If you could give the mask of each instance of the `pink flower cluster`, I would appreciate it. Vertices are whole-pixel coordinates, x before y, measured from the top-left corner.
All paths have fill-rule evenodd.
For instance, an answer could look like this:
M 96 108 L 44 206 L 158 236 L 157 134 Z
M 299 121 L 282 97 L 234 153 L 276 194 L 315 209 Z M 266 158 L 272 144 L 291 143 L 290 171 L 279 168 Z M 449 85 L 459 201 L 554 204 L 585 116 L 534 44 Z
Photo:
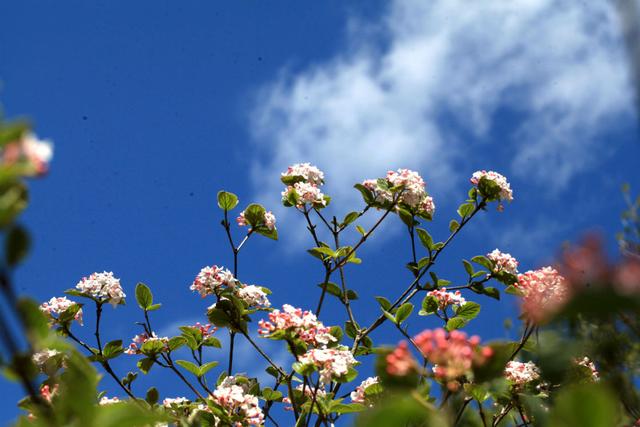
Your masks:
M 281 174 L 283 178 L 288 177 L 296 178 L 299 180 L 289 185 L 288 184 L 285 190 L 281 193 L 283 201 L 287 201 L 292 192 L 297 201 L 296 207 L 301 208 L 308 204 L 317 207 L 324 207 L 328 203 L 325 199 L 325 195 L 321 192 L 320 187 L 323 183 L 324 176 L 323 172 L 316 167 L 308 163 L 303 163 L 290 166 L 287 171 Z
M 370 377 L 364 380 L 354 391 L 350 393 L 351 400 L 355 403 L 365 403 L 366 401 L 365 390 L 370 386 L 379 383 L 379 379 L 376 375 L 376 377 Z
M 513 257 L 508 253 L 502 253 L 500 250 L 496 249 L 485 256 L 494 263 L 493 273 L 505 272 L 514 275 L 518 275 L 518 268 L 519 262 Z
M 348 349 L 328 348 L 317 348 L 309 350 L 297 360 L 304 365 L 312 365 L 318 368 L 321 382 L 325 384 L 329 384 L 334 379 L 347 374 L 350 368 L 354 366 L 358 363 Z
M 521 386 L 536 380 L 540 379 L 540 369 L 532 362 L 527 362 L 509 361 L 505 368 L 505 378 L 510 382 L 515 385 Z
M 270 230 L 275 230 L 276 216 L 270 211 L 265 212 L 262 224 L 263 225 Z M 248 224 L 245 218 L 245 213 L 243 210 L 239 215 L 236 220 L 239 226 L 247 226 Z
M 143 345 L 148 342 L 161 342 L 166 349 L 169 340 L 168 337 L 157 337 L 154 331 L 150 337 L 147 333 L 143 333 L 135 336 L 132 340 L 132 342 L 129 346 L 124 352 L 124 353 L 131 355 L 143 354 L 141 350 Z
M 569 296 L 567 281 L 553 268 L 548 266 L 534 271 L 527 271 L 526 273 L 518 275 L 517 287 L 523 293 L 521 307 L 524 316 L 531 321 L 538 323 L 542 321 L 548 316 L 556 311 L 565 304 Z
M 416 362 L 409 350 L 408 345 L 406 341 L 401 341 L 393 351 L 386 356 L 386 364 L 387 362 L 386 370 L 389 375 L 400 376 L 405 376 L 416 369 Z
M 454 330 L 449 333 L 441 328 L 434 330 L 425 330 L 414 338 L 414 342 L 421 352 L 434 366 L 433 370 L 436 378 L 448 381 L 448 386 L 454 390 L 458 385 L 454 380 L 470 371 L 473 366 L 481 366 L 492 356 L 493 350 L 489 347 L 479 347 L 480 339 L 477 335 L 467 338 L 466 333 Z
M 43 313 L 47 314 L 49 318 L 55 320 L 54 315 L 59 315 L 67 310 L 73 306 L 77 305 L 77 302 L 72 301 L 65 297 L 53 297 L 47 302 L 42 303 L 39 308 Z M 74 318 L 81 326 L 83 323 L 83 314 L 82 309 L 79 309 Z
M 55 395 L 57 394 L 59 387 L 56 383 L 53 387 L 48 386 L 50 385 L 45 385 L 41 386 L 40 390 L 40 394 L 42 398 L 46 401 L 50 403 Z
M 92 273 L 89 277 L 85 277 L 76 285 L 76 289 L 96 299 L 111 303 L 113 307 L 115 307 L 122 302 L 126 296 L 120 284 L 120 280 L 114 277 L 113 272 L 106 272 L 100 273 Z
M 402 187 L 403 191 L 399 201 L 409 207 L 416 213 L 420 213 L 426 216 L 432 216 L 435 212 L 435 205 L 432 197 L 427 194 L 424 181 L 420 175 L 416 172 L 408 169 L 398 169 L 398 171 L 388 171 L 386 178 L 390 187 Z M 373 192 L 376 202 L 381 203 L 393 201 L 393 196 L 391 192 L 381 187 L 374 178 L 363 181 L 362 185 Z
M 451 292 L 447 292 L 445 287 L 438 289 L 434 290 L 427 293 L 428 296 L 432 296 L 436 298 L 438 302 L 439 309 L 444 311 L 448 307 L 452 305 L 462 306 L 462 305 L 466 304 L 466 300 L 462 296 L 460 291 Z
M 199 330 L 202 334 L 203 339 L 205 339 L 211 336 L 217 331 L 217 327 L 213 327 L 213 325 L 209 323 L 203 325 L 198 322 L 196 324 L 191 326 L 191 327 Z
M 281 310 L 275 309 L 269 313 L 269 321 L 260 320 L 258 333 L 263 336 L 268 336 L 278 331 L 285 331 L 300 339 L 309 345 L 317 346 L 324 346 L 332 342 L 337 341 L 335 337 L 330 334 L 330 328 L 326 327 L 311 311 L 303 311 L 290 305 L 284 304 Z
M 23 162 L 29 167 L 25 174 L 29 176 L 33 175 L 38 176 L 45 174 L 48 170 L 48 165 L 53 155 L 52 142 L 38 139 L 36 135 L 32 133 L 25 133 L 18 141 L 12 142 L 5 145 L 0 151 L 0 157 L 4 166 L 11 166 Z
M 199 292 L 202 297 L 209 295 L 214 295 L 222 286 L 233 288 L 236 286 L 236 280 L 231 272 L 225 268 L 214 265 L 202 268 L 198 274 L 190 287 L 190 290 Z
M 247 393 L 248 389 L 246 384 L 239 384 L 233 376 L 227 376 L 212 394 L 212 400 L 226 410 L 230 417 L 238 416 L 243 420 L 233 425 L 238 427 L 245 426 L 261 426 L 264 422 L 264 415 L 260 406 L 258 397 Z
M 505 177 L 497 172 L 491 171 L 480 170 L 473 173 L 472 178 L 471 176 L 470 181 L 473 185 L 477 186 L 482 178 L 493 181 L 500 189 L 499 200 L 511 202 L 513 199 L 513 194 L 510 185 Z

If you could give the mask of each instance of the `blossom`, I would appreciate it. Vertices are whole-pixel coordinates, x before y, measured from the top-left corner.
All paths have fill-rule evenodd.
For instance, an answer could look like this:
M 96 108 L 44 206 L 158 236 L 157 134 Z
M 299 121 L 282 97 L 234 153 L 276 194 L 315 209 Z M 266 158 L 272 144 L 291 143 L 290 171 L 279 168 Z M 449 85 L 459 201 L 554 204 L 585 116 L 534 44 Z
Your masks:
M 462 296 L 460 291 L 451 292 L 447 292 L 446 288 L 445 287 L 428 292 L 427 295 L 435 297 L 438 303 L 438 308 L 441 310 L 446 310 L 446 308 L 452 305 L 462 306 L 462 305 L 466 304 L 466 300 Z
M 306 203 L 318 207 L 323 207 L 327 205 L 327 201 L 325 196 L 321 191 L 319 187 L 315 184 L 304 182 L 297 182 L 292 185 L 288 186 L 281 194 L 283 202 L 288 202 L 291 196 L 294 198 L 296 207 L 302 208 Z
M 368 387 L 375 384 L 379 384 L 379 379 L 376 375 L 376 377 L 370 377 L 364 380 L 354 391 L 350 393 L 351 400 L 355 403 L 366 403 L 366 397 L 365 392 Z
M 40 394 L 43 399 L 48 402 L 51 402 L 53 398 L 57 393 L 59 388 L 58 384 L 56 384 L 52 387 L 48 386 L 50 385 L 45 385 L 41 386 L 40 390 Z
M 184 397 L 178 397 L 176 398 L 165 398 L 162 403 L 164 407 L 169 408 L 173 405 L 179 405 L 186 404 L 190 403 L 190 400 Z
M 379 184 L 376 179 L 367 179 L 362 182 L 363 186 L 368 189 L 374 194 L 375 200 L 377 203 L 381 203 L 390 202 L 393 200 L 393 196 L 391 192 L 385 189 L 381 188 Z
M 504 272 L 514 275 L 518 274 L 518 268 L 519 262 L 513 257 L 508 253 L 502 253 L 499 249 L 495 249 L 485 256 L 494 263 L 493 273 L 497 273 Z
M 48 315 L 50 319 L 57 320 L 52 315 L 54 314 L 58 316 L 73 307 L 78 305 L 76 302 L 72 301 L 65 297 L 52 297 L 49 301 L 41 304 L 39 308 L 44 313 Z M 81 326 L 83 323 L 83 315 L 82 308 L 79 308 L 75 315 L 74 314 L 74 318 Z
M 91 297 L 99 300 L 103 300 L 111 303 L 114 307 L 123 302 L 126 296 L 120 284 L 120 280 L 114 277 L 113 272 L 105 272 L 101 273 L 93 273 L 88 277 L 84 277 L 76 286 L 77 289 Z
M 523 385 L 539 379 L 540 377 L 540 369 L 532 362 L 527 362 L 509 361 L 506 366 L 504 371 L 506 379 L 515 385 Z
M 617 292 L 624 295 L 640 294 L 640 261 L 630 258 L 625 258 L 617 267 L 614 273 L 614 282 Z
M 199 330 L 202 335 L 203 339 L 205 339 L 211 336 L 217 331 L 217 327 L 213 327 L 213 325 L 209 323 L 203 325 L 198 322 L 190 327 Z
M 309 350 L 298 359 L 299 363 L 303 365 L 314 365 L 319 371 L 320 381 L 326 384 L 330 383 L 333 379 L 341 377 L 347 374 L 350 369 L 358 363 L 354 358 L 350 351 L 346 349 L 330 348 L 319 348 Z
M 287 177 L 300 178 L 306 182 L 316 185 L 321 185 L 324 181 L 324 174 L 321 170 L 314 166 L 309 163 L 299 163 L 288 167 L 286 171 L 280 175 L 283 177 Z
M 394 198 L 393 194 L 390 188 L 397 187 L 401 188 L 402 192 L 398 200 L 398 204 L 402 204 L 409 208 L 415 214 L 425 217 L 431 218 L 435 212 L 435 205 L 432 197 L 427 194 L 425 182 L 417 172 L 407 169 L 399 169 L 396 171 L 388 171 L 386 177 L 386 184 L 381 184 L 379 180 L 372 179 L 368 179 L 362 182 L 362 185 L 373 193 L 376 203 L 383 204 L 392 202 Z M 399 209 L 398 205 L 395 209 Z
M 100 399 L 99 404 L 99 405 L 103 405 L 101 406 L 115 404 L 120 403 L 120 401 L 118 397 L 109 398 L 109 397 L 104 396 Z
M 481 366 L 494 353 L 490 347 L 479 347 L 480 339 L 477 335 L 467 338 L 466 333 L 455 330 L 447 333 L 444 329 L 440 328 L 435 330 L 426 330 L 414 337 L 414 342 L 426 359 L 434 365 L 434 373 L 437 378 L 446 380 L 451 389 L 457 388 L 457 384 L 454 380 L 470 371 L 473 366 Z
M 268 307 L 271 305 L 269 299 L 268 301 L 267 295 L 261 287 L 253 285 L 245 285 L 244 287 L 237 289 L 237 294 L 239 298 L 246 302 L 250 306 L 261 307 Z
M 212 394 L 212 400 L 226 410 L 231 417 L 236 416 L 242 420 L 233 425 L 244 426 L 248 425 L 257 426 L 264 424 L 264 415 L 260 407 L 258 397 L 247 393 L 248 389 L 247 384 L 240 384 L 234 376 L 227 376 Z
M 202 268 L 198 274 L 190 287 L 190 290 L 199 292 L 203 298 L 204 296 L 215 294 L 217 290 L 223 286 L 234 288 L 236 280 L 231 272 L 225 268 L 214 265 Z
M 599 381 L 600 378 L 599 373 L 594 363 L 590 359 L 590 358 L 586 356 L 582 358 L 578 358 L 574 360 L 577 365 L 588 368 L 590 370 L 591 374 L 591 379 L 594 381 Z
M 319 346 L 326 345 L 337 340 L 334 336 L 330 334 L 330 328 L 326 327 L 311 311 L 303 311 L 290 305 L 286 304 L 282 306 L 282 310 L 276 309 L 268 314 L 269 321 L 260 320 L 258 333 L 263 336 L 269 336 L 278 331 L 285 331 L 298 338 L 310 345 Z
M 51 142 L 47 140 L 41 140 L 34 134 L 30 132 L 25 132 L 18 141 L 11 142 L 5 145 L 0 152 L 0 156 L 3 164 L 9 166 L 19 163 L 24 161 L 29 169 L 25 171 L 25 175 L 29 176 L 33 175 L 38 176 L 45 174 L 48 170 L 48 165 L 53 155 L 53 147 Z
M 313 399 L 314 393 L 315 392 L 317 398 L 326 397 L 326 392 L 322 386 L 317 388 L 307 385 L 303 384 L 299 384 L 294 390 L 300 391 L 306 398 Z M 283 403 L 291 405 L 291 400 L 288 396 L 284 396 L 282 400 Z M 286 406 L 284 409 L 289 411 L 294 409 L 290 406 Z
M 275 215 L 270 211 L 266 211 L 262 220 L 262 225 L 270 230 L 274 230 L 276 221 Z M 238 226 L 247 226 L 248 224 L 245 217 L 245 211 L 242 211 L 236 219 Z
M 157 342 L 162 344 L 157 347 L 164 349 L 166 349 L 169 341 L 168 337 L 159 337 L 153 332 L 150 337 L 148 333 L 144 333 L 134 336 L 132 342 L 129 346 L 124 352 L 130 355 L 142 354 L 142 348 L 145 343 L 150 343 Z
M 393 351 L 386 356 L 386 370 L 389 375 L 400 376 L 405 376 L 416 369 L 416 362 L 408 348 L 408 345 L 406 341 L 401 341 Z
M 567 301 L 569 294 L 566 280 L 553 268 L 548 266 L 534 271 L 527 271 L 526 273 L 518 275 L 518 281 L 515 286 L 523 293 L 522 299 L 521 308 L 524 315 L 530 320 L 537 323 L 541 322 L 546 317 L 556 311 Z
M 55 357 L 59 355 L 65 355 L 58 350 L 52 349 L 43 349 L 43 350 L 36 352 L 32 355 L 32 361 L 40 370 L 44 370 L 45 367 L 48 361 Z
M 489 171 L 481 170 L 473 173 L 470 181 L 473 185 L 478 186 L 483 178 L 494 183 L 499 189 L 499 193 L 495 195 L 489 195 L 483 194 L 484 197 L 489 196 L 489 200 L 495 200 L 512 202 L 513 198 L 513 194 L 509 184 L 504 176 L 494 171 Z

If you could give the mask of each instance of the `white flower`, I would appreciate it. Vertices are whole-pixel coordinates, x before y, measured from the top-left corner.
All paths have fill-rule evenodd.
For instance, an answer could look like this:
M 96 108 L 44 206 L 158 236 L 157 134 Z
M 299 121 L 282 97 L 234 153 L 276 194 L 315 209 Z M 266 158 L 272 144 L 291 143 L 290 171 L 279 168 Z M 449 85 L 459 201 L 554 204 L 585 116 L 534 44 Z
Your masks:
M 319 371 L 321 381 L 326 384 L 330 383 L 335 378 L 340 377 L 348 373 L 349 369 L 358 363 L 353 357 L 350 351 L 345 349 L 331 348 L 322 348 L 320 349 L 313 349 L 309 350 L 299 358 L 299 362 L 304 365 L 313 365 L 317 367 Z
M 52 349 L 45 349 L 40 351 L 33 354 L 32 356 L 32 360 L 39 369 L 43 369 L 45 365 L 50 359 L 63 353 L 59 352 L 58 350 Z
M 502 253 L 500 250 L 496 249 L 491 252 L 492 253 L 487 254 L 487 258 L 494 262 L 495 266 L 493 272 L 496 273 L 503 271 L 517 276 L 519 262 L 513 257 L 508 253 Z
M 513 201 L 513 194 L 509 184 L 506 178 L 502 175 L 494 171 L 489 171 L 481 170 L 473 173 L 472 177 L 469 179 L 472 184 L 477 186 L 482 178 L 492 181 L 500 188 L 499 200 L 505 200 L 509 202 Z
M 355 403 L 365 403 L 366 399 L 365 392 L 366 388 L 374 384 L 378 384 L 380 379 L 376 376 L 377 377 L 370 377 L 363 381 L 356 389 L 356 390 L 350 393 L 351 400 Z
M 540 372 L 537 366 L 532 362 L 526 362 L 526 363 L 514 361 L 509 361 L 506 366 L 505 371 L 505 376 L 507 380 L 516 385 L 522 385 L 536 380 L 540 378 Z
M 179 405 L 186 404 L 190 403 L 190 400 L 184 397 L 179 397 L 175 398 L 165 398 L 163 401 L 163 406 L 167 408 L 169 408 L 173 405 Z
M 41 304 L 39 308 L 44 313 L 48 314 L 51 319 L 53 314 L 58 315 L 63 313 L 73 306 L 77 305 L 77 302 L 72 301 L 65 297 L 52 297 L 49 301 Z M 74 318 L 81 326 L 83 323 L 83 313 L 81 307 L 75 315 Z
M 192 291 L 196 291 L 200 293 L 203 298 L 208 295 L 215 294 L 216 290 L 222 286 L 225 286 L 233 288 L 236 281 L 232 273 L 228 269 L 214 265 L 214 266 L 202 268 L 196 277 L 190 288 Z
M 288 167 L 287 171 L 281 174 L 284 177 L 302 177 L 306 181 L 312 184 L 319 185 L 323 184 L 324 177 L 324 173 L 315 166 L 314 166 L 309 163 L 299 163 Z
M 253 285 L 247 285 L 237 290 L 237 295 L 250 306 L 258 307 L 260 306 L 264 307 L 268 307 L 271 305 L 268 299 L 266 294 L 261 287 Z
M 120 284 L 120 280 L 114 277 L 113 272 L 106 272 L 100 273 L 94 273 L 89 276 L 82 279 L 76 286 L 78 290 L 97 299 L 106 301 L 110 303 L 115 307 L 123 301 L 126 296 Z
M 109 405 L 119 403 L 120 401 L 118 397 L 109 398 L 105 396 L 104 396 L 100 399 L 99 404 L 100 405 Z
M 238 426 L 250 425 L 255 426 L 261 426 L 264 422 L 264 415 L 259 404 L 259 399 L 255 396 L 247 393 L 247 384 L 238 384 L 236 378 L 232 376 L 227 376 L 221 383 L 213 393 L 212 398 L 217 404 L 221 406 L 231 415 L 240 415 L 244 420 Z

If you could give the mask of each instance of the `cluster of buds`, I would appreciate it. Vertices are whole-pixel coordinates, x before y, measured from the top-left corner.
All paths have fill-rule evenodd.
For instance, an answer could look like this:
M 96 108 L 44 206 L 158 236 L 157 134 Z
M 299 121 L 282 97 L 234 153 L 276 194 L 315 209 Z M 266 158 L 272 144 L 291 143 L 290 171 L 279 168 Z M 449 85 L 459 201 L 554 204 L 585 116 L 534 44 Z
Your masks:
M 516 286 L 522 293 L 521 309 L 524 316 L 529 320 L 535 323 L 539 323 L 546 319 L 549 315 L 553 314 L 567 302 L 569 295 L 568 283 L 562 275 L 555 269 L 547 266 L 537 270 L 519 274 Z
M 26 176 L 41 176 L 47 173 L 48 169 L 48 165 L 53 155 L 53 147 L 50 141 L 38 139 L 35 134 L 28 132 L 24 132 L 21 137 L 17 140 L 4 145 L 0 151 L 0 158 L 3 167 L 8 167 L 19 168 L 19 174 Z
M 56 322 L 60 320 L 60 316 L 71 309 L 76 312 L 73 315 L 72 319 L 77 321 L 81 326 L 83 323 L 83 314 L 82 309 L 76 302 L 72 301 L 65 297 L 52 297 L 49 301 L 42 303 L 39 307 L 41 311 L 47 315 L 51 322 Z
M 448 307 L 453 305 L 460 306 L 464 305 L 467 301 L 462 296 L 460 291 L 448 292 L 445 287 L 428 292 L 427 295 L 434 297 L 437 301 L 439 310 L 445 311 Z
M 502 253 L 500 250 L 496 249 L 485 256 L 493 262 L 494 266 L 492 272 L 496 274 L 504 272 L 514 275 L 518 275 L 518 267 L 519 263 L 511 254 L 507 253 Z
M 271 211 L 267 211 L 264 213 L 264 217 L 261 224 L 269 230 L 275 230 L 276 219 L 275 215 Z M 245 211 L 242 211 L 236 219 L 237 224 L 240 226 L 247 226 L 249 225 L 245 218 Z
M 398 171 L 388 171 L 385 180 L 368 179 L 362 182 L 363 186 L 373 193 L 375 202 L 384 205 L 393 201 L 394 197 L 392 189 L 403 190 L 398 200 L 398 205 L 403 205 L 409 209 L 415 214 L 425 218 L 432 218 L 435 211 L 435 205 L 432 197 L 427 194 L 426 189 L 426 185 L 423 179 L 417 172 L 407 169 L 398 169 Z
M 333 380 L 347 374 L 352 367 L 358 364 L 350 351 L 345 348 L 315 348 L 307 351 L 306 353 L 299 357 L 298 362 L 302 365 L 311 365 L 318 369 L 321 383 L 328 384 Z
M 281 194 L 283 203 L 287 206 L 294 206 L 298 208 L 302 208 L 307 205 L 317 208 L 324 208 L 328 203 L 328 197 L 321 192 L 320 187 L 324 182 L 324 173 L 316 167 L 308 163 L 302 163 L 290 166 L 285 172 L 281 174 L 281 180 L 287 186 Z
M 168 337 L 159 337 L 153 332 L 151 335 L 144 333 L 135 336 L 129 346 L 124 352 L 127 354 L 132 355 L 143 354 L 143 346 L 148 343 L 158 343 L 157 348 L 154 348 L 154 352 L 157 353 L 163 351 L 168 350 L 168 344 L 169 340 Z
M 516 386 L 522 386 L 537 380 L 540 378 L 540 369 L 531 361 L 527 362 L 509 361 L 506 365 L 504 373 L 506 379 L 512 384 Z
M 262 336 L 269 337 L 273 337 L 275 333 L 289 334 L 293 338 L 298 338 L 303 341 L 308 345 L 312 345 L 316 347 L 325 346 L 338 340 L 334 336 L 330 334 L 330 328 L 326 327 L 311 311 L 303 311 L 290 305 L 286 304 L 282 306 L 282 310 L 276 309 L 269 313 L 269 321 L 260 320 L 258 333 Z
M 115 307 L 119 304 L 124 303 L 124 299 L 126 296 L 121 286 L 119 279 L 115 278 L 112 272 L 105 272 L 99 273 L 92 273 L 89 277 L 85 277 L 76 285 L 76 289 L 84 294 L 101 302 L 109 302 Z
M 367 403 L 367 398 L 365 392 L 367 388 L 375 384 L 379 384 L 379 379 L 376 375 L 376 377 L 370 377 L 364 380 L 354 391 L 350 393 L 350 397 L 353 403 L 360 403 L 364 404 Z
M 227 376 L 216 389 L 211 396 L 213 401 L 224 409 L 229 417 L 235 419 L 240 419 L 232 425 L 240 427 L 245 426 L 261 426 L 264 422 L 264 415 L 260 407 L 258 397 L 248 394 L 248 387 L 246 383 L 239 383 L 234 376 Z
M 466 333 L 454 330 L 448 333 L 442 328 L 434 330 L 425 330 L 414 338 L 415 344 L 427 360 L 434 365 L 433 370 L 435 377 L 446 382 L 449 389 L 456 389 L 459 385 L 455 380 L 469 372 L 475 366 L 481 366 L 492 356 L 493 350 L 489 347 L 480 347 L 480 339 L 477 335 L 467 338 Z
M 500 202 L 504 201 L 511 202 L 513 199 L 513 194 L 510 185 L 505 177 L 498 172 L 481 170 L 481 171 L 475 171 L 470 179 L 471 184 L 477 187 L 481 195 L 487 199 L 487 201 L 496 201 Z M 498 206 L 498 211 L 503 209 L 501 202 Z

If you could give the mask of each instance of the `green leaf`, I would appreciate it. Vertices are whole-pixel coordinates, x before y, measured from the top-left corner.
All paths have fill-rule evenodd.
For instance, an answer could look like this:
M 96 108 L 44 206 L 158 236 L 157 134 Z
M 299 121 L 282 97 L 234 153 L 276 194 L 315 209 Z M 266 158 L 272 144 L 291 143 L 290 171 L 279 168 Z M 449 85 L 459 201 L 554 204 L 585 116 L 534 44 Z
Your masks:
M 385 310 L 382 310 L 384 316 L 389 320 L 395 324 L 399 324 L 398 323 L 394 315 L 389 312 Z
M 220 191 L 217 195 L 218 206 L 223 210 L 228 211 L 232 210 L 237 206 L 238 202 L 238 198 L 235 194 L 228 192 L 224 191 Z
M 222 348 L 221 342 L 218 338 L 209 336 L 205 340 L 204 338 L 203 344 L 204 346 L 218 348 Z
M 348 404 L 340 403 L 335 403 L 331 405 L 331 412 L 334 412 L 338 414 L 343 414 L 361 412 L 367 409 L 365 405 L 358 403 L 352 403 Z
M 199 377 L 200 377 L 200 368 L 195 364 L 191 362 L 184 360 L 176 360 L 175 363 L 176 364 L 182 367 L 191 373 Z
M 467 324 L 467 320 L 464 319 L 459 317 L 455 317 L 448 320 L 446 326 L 447 331 L 450 331 L 458 329 L 463 327 Z
M 357 326 L 352 323 L 351 321 L 347 321 L 345 324 L 345 332 L 347 336 L 353 339 L 356 337 L 358 330 Z
M 252 230 L 255 232 L 261 235 L 277 241 L 278 239 L 278 234 L 277 229 L 273 228 L 274 229 L 269 229 L 268 227 L 264 226 L 258 226 Z
M 350 289 L 348 289 L 346 293 L 346 297 L 350 300 L 355 300 L 359 298 L 358 294 L 354 291 Z
M 5 248 L 7 263 L 10 266 L 14 266 L 20 263 L 27 255 L 31 244 L 29 235 L 25 228 L 19 225 L 11 228 L 6 238 L 5 244 Z
M 505 290 L 505 293 L 518 296 L 524 296 L 524 293 L 520 289 L 513 285 L 509 285 Z
M 170 351 L 173 351 L 187 344 L 187 340 L 188 341 L 185 337 L 181 336 L 176 336 L 178 337 L 173 337 L 169 340 L 168 345 Z
M 335 252 L 331 249 L 327 247 L 314 247 L 316 248 L 309 249 L 308 252 L 313 255 L 321 259 L 323 259 L 322 255 L 323 256 L 335 257 Z M 320 255 L 322 256 L 317 256 Z
M 449 224 L 449 231 L 452 232 L 456 231 L 460 226 L 460 224 L 455 220 L 451 220 Z
M 153 305 L 153 296 L 150 288 L 146 285 L 142 283 L 138 283 L 135 290 L 135 294 L 136 300 L 140 308 L 147 311 L 149 307 Z
M 303 364 L 299 362 L 295 362 L 292 366 L 293 370 L 299 374 L 304 376 L 312 374 L 315 370 L 316 370 L 314 365 L 312 364 Z
M 345 383 L 353 381 L 356 377 L 357 377 L 358 373 L 354 368 L 349 367 L 347 372 L 346 374 L 339 377 L 335 378 L 335 381 L 339 383 Z
M 468 216 L 473 212 L 475 208 L 474 204 L 470 203 L 465 203 L 461 205 L 460 205 L 457 212 L 461 218 L 464 218 Z
M 249 205 L 244 211 L 244 216 L 247 223 L 253 228 L 255 228 L 260 225 L 263 225 L 266 211 L 262 205 L 253 203 Z
M 483 293 L 484 294 L 494 299 L 499 300 L 500 300 L 500 294 L 499 290 L 493 287 L 485 287 Z
M 262 397 L 267 401 L 281 401 L 283 397 L 283 395 L 280 391 L 274 390 L 269 387 L 267 387 L 262 390 Z
M 210 322 L 216 326 L 221 327 L 225 327 L 230 325 L 231 321 L 228 316 L 223 310 L 216 308 L 208 311 L 207 315 Z
M 429 250 L 433 250 L 433 240 L 429 233 L 425 230 L 421 228 L 417 228 L 415 229 L 421 242 L 423 246 Z
M 395 314 L 395 318 L 397 323 L 400 324 L 408 318 L 412 312 L 414 307 L 412 303 L 408 302 L 399 307 L 396 312 Z
M 107 343 L 104 347 L 102 353 L 105 359 L 110 359 L 114 358 L 118 356 L 124 352 L 124 348 L 122 346 L 122 340 L 115 340 Z
M 474 272 L 474 269 L 472 265 L 469 261 L 465 260 L 462 261 L 466 272 L 471 276 L 473 276 Z
M 456 312 L 456 316 L 464 319 L 468 321 L 474 319 L 479 314 L 481 307 L 478 303 L 468 301 L 459 307 Z
M 137 363 L 137 367 L 145 374 L 148 373 L 155 362 L 153 359 L 149 358 L 142 358 L 144 359 L 140 359 Z
M 466 383 L 464 386 L 464 390 L 473 398 L 481 403 L 490 397 L 489 393 L 485 388 L 480 385 L 476 384 Z
M 358 225 L 356 225 L 356 230 L 363 236 L 367 235 L 365 230 L 362 226 Z
M 399 208 L 397 212 L 399 216 L 403 223 L 409 227 L 411 227 L 416 224 L 416 220 L 415 222 L 413 215 L 410 212 L 403 208 Z
M 337 284 L 330 282 L 326 282 L 328 283 L 322 283 L 317 285 L 322 289 L 326 289 L 326 292 L 339 298 L 342 298 L 342 292 L 340 288 Z
M 348 213 L 343 220 L 341 224 L 341 227 L 345 227 L 350 224 L 354 222 L 360 216 L 358 212 L 354 211 L 349 213 Z
M 147 309 L 147 311 L 154 311 L 159 309 L 160 307 L 161 309 L 162 304 L 158 303 L 150 305 Z
M 150 405 L 153 405 L 157 403 L 159 399 L 159 395 L 158 390 L 154 387 L 150 387 L 147 391 L 145 399 Z
M 611 391 L 607 389 L 604 385 L 596 384 L 589 384 L 576 387 L 572 387 L 561 390 L 557 395 L 554 407 L 550 415 L 551 421 L 550 425 L 557 427 L 571 427 L 575 426 L 586 427 L 594 427 L 619 425 L 615 420 L 620 420 L 620 407 Z
M 375 298 L 378 303 L 383 310 L 389 310 L 391 306 L 391 302 L 387 299 L 384 297 L 380 296 L 376 296 Z
M 439 307 L 438 301 L 436 297 L 432 295 L 426 295 L 422 302 L 422 309 L 420 315 L 426 315 L 436 313 Z M 422 314 L 422 311 L 424 311 L 424 314 Z
M 355 184 L 354 186 L 361 194 L 365 203 L 368 205 L 372 204 L 375 200 L 372 192 L 362 184 Z
M 208 372 L 215 367 L 219 365 L 219 362 L 215 361 L 214 361 L 203 364 L 199 369 L 199 373 L 198 376 L 201 377 L 205 375 Z
M 470 260 L 486 268 L 490 271 L 492 271 L 494 267 L 493 262 L 486 257 L 481 255 L 477 256 L 475 256 Z

